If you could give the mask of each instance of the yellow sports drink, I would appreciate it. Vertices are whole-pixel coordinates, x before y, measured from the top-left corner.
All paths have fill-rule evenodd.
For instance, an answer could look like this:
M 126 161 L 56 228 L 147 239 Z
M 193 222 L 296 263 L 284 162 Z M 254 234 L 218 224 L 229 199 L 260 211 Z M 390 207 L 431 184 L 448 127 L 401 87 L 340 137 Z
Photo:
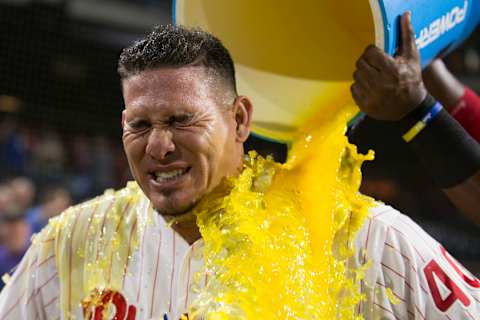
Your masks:
M 256 133 L 267 138 L 290 143 L 289 159 L 284 166 L 251 153 L 245 161 L 244 170 L 238 179 L 230 180 L 202 201 L 195 211 L 204 242 L 204 268 L 209 280 L 206 286 L 198 289 L 198 298 L 189 306 L 189 315 L 194 319 L 354 319 L 354 306 L 362 299 L 358 284 L 368 263 L 356 270 L 348 270 L 346 262 L 353 252 L 352 240 L 375 201 L 359 193 L 362 161 L 374 157 L 358 155 L 354 146 L 349 145 L 345 136 L 346 123 L 358 111 L 351 98 L 349 89 L 356 61 L 368 44 L 375 44 L 392 55 L 398 46 L 399 18 L 405 11 L 412 11 L 412 23 L 417 32 L 417 41 L 424 66 L 445 48 L 451 49 L 470 33 L 480 20 L 480 6 L 477 0 L 413 1 L 347 0 L 261 1 L 178 0 L 173 3 L 175 23 L 204 29 L 218 37 L 230 51 L 235 62 L 239 92 L 252 98 L 254 106 L 253 125 Z

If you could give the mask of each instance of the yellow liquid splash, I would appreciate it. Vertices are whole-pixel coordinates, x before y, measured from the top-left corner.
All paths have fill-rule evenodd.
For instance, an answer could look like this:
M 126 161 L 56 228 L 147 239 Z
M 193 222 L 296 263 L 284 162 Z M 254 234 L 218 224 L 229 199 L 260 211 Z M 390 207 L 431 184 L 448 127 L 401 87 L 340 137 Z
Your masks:
M 354 319 L 354 308 L 361 298 L 357 283 L 364 270 L 347 270 L 346 261 L 354 252 L 353 239 L 374 201 L 358 192 L 361 181 L 360 167 L 363 161 L 373 158 L 373 154 L 359 155 L 344 135 L 347 121 L 354 109 L 347 108 L 330 121 L 324 122 L 302 138 L 292 147 L 288 162 L 282 166 L 269 158 L 265 159 L 252 152 L 248 156 L 240 176 L 227 182 L 215 192 L 204 198 L 196 209 L 197 220 L 205 245 L 204 254 L 207 283 L 190 307 L 189 314 L 194 319 L 216 320 L 225 319 Z

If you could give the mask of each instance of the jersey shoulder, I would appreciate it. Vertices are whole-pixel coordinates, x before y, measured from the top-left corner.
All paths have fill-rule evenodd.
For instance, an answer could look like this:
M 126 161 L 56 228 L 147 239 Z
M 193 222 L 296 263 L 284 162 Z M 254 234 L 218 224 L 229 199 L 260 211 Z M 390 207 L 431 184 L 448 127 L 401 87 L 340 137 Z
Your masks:
M 384 256 L 385 248 L 389 246 L 391 237 L 406 233 L 405 228 L 405 223 L 410 228 L 416 228 L 416 224 L 407 217 L 389 205 L 377 202 L 370 209 L 367 217 L 355 237 L 354 246 L 355 244 L 355 254 L 352 261 L 357 267 L 368 263 L 369 267 L 366 274 L 366 278 L 375 278 L 377 273 L 381 270 L 382 260 Z M 396 242 L 396 245 L 403 247 L 408 246 L 413 239 L 408 238 L 408 236 L 402 236 L 399 240 L 400 243 Z
M 118 222 L 128 215 L 132 214 L 138 203 L 145 202 L 146 198 L 142 191 L 135 182 L 129 182 L 126 187 L 116 191 L 111 189 L 107 190 L 101 195 L 76 205 L 72 206 L 57 216 L 51 219 L 47 225 L 35 238 L 42 239 L 48 239 L 53 238 L 57 241 L 74 236 L 77 234 L 83 237 L 87 237 L 99 231 L 108 223 Z
M 371 209 L 369 215 L 356 238 L 357 251 L 356 260 L 356 266 L 371 262 L 365 274 L 364 288 L 367 298 L 375 307 L 364 311 L 372 310 L 377 314 L 394 314 L 400 318 L 440 319 L 445 315 L 450 319 L 475 319 L 472 315 L 479 314 L 480 291 L 480 281 L 476 278 L 457 261 L 434 239 L 417 224 L 407 216 L 389 206 L 379 204 Z
M 407 243 L 411 241 L 419 241 L 418 237 L 408 237 L 413 233 L 421 234 L 422 238 L 426 236 L 430 239 L 423 229 L 408 217 L 396 209 L 388 205 L 376 201 L 376 204 L 370 208 L 366 219 L 365 220 L 356 237 L 357 241 L 364 242 L 364 247 L 373 240 L 377 242 L 382 238 L 389 236 L 391 231 L 393 231 L 398 235 L 404 235 L 403 240 Z
M 87 245 L 97 244 L 100 237 L 105 244 L 105 237 L 114 233 L 124 233 L 137 219 L 136 213 L 139 209 L 139 205 L 148 206 L 149 201 L 135 182 L 129 182 L 126 187 L 117 191 L 107 189 L 103 194 L 92 199 L 73 206 L 64 211 L 60 215 L 50 219 L 47 225 L 37 234 L 33 236 L 30 251 L 41 259 L 50 256 L 55 256 L 56 268 L 61 268 L 63 263 L 70 258 L 70 252 L 74 252 L 83 257 Z
M 59 216 L 51 220 L 48 225 L 39 236 L 43 238 L 49 236 L 52 240 L 52 247 L 55 258 L 55 266 L 59 275 L 59 289 L 62 294 L 60 300 L 60 306 L 62 314 L 69 314 L 71 306 L 97 292 L 97 288 L 108 288 L 119 291 L 122 285 L 129 259 L 139 242 L 142 233 L 149 222 L 153 212 L 150 202 L 135 182 L 131 182 L 124 188 L 118 191 L 108 190 L 102 195 L 72 207 L 68 209 Z
M 399 211 L 388 205 L 382 203 L 376 202 L 369 210 L 368 214 L 365 220 L 356 235 L 356 244 L 366 250 L 372 243 L 378 243 L 382 235 L 386 233 L 388 229 L 395 226 L 399 217 L 404 216 Z

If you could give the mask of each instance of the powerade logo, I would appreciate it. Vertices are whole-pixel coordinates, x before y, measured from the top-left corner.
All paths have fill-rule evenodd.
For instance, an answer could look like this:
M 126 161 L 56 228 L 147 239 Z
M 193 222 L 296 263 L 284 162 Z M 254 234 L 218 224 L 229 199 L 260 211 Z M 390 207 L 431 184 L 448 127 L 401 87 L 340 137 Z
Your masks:
M 423 49 L 436 40 L 441 36 L 454 28 L 465 20 L 467 14 L 468 6 L 468 2 L 469 1 L 465 0 L 463 8 L 457 6 L 452 9 L 448 12 L 439 18 L 433 21 L 429 26 L 422 29 L 416 41 L 417 46 L 419 49 Z

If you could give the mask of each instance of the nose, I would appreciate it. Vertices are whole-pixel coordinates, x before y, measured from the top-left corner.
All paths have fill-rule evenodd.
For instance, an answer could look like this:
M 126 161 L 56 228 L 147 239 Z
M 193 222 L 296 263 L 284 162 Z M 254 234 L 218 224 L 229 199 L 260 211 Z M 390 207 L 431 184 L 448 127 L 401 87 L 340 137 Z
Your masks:
M 173 134 L 168 130 L 163 129 L 159 128 L 153 128 L 149 135 L 147 144 L 146 149 L 146 153 L 156 160 L 162 160 L 175 151 L 175 145 L 173 141 Z

